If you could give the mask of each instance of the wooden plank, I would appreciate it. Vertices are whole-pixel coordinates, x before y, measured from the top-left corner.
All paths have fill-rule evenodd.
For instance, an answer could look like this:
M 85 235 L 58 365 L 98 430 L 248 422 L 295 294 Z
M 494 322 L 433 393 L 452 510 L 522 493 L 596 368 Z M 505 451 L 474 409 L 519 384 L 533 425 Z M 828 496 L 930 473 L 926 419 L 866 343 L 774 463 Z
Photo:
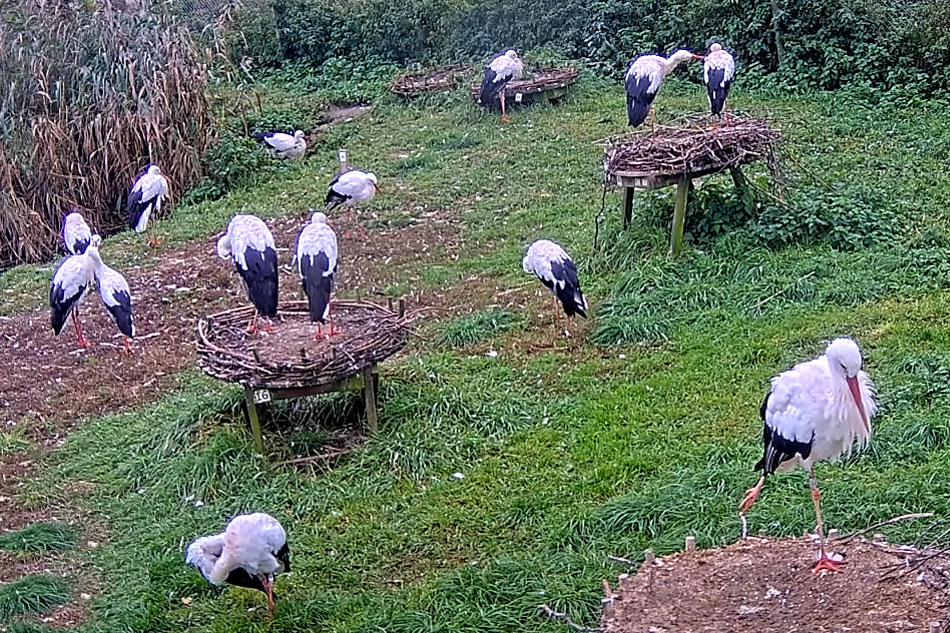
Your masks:
M 247 412 L 255 445 L 259 454 L 264 455 L 264 450 L 261 427 L 258 413 L 257 406 L 254 400 L 254 389 L 246 384 L 244 387 Z
M 370 366 L 363 370 L 363 384 L 367 422 L 370 434 L 376 435 L 378 428 L 377 404 L 375 370 L 375 366 Z
M 352 376 L 344 380 L 324 385 L 289 388 L 270 389 L 271 394 L 273 399 L 277 400 L 292 399 L 340 391 L 352 391 L 361 387 L 360 376 Z
M 677 257 L 681 252 L 685 220 L 687 200 L 687 193 L 692 179 L 687 175 L 683 175 L 678 183 L 675 198 L 674 213 L 671 240 L 671 254 Z

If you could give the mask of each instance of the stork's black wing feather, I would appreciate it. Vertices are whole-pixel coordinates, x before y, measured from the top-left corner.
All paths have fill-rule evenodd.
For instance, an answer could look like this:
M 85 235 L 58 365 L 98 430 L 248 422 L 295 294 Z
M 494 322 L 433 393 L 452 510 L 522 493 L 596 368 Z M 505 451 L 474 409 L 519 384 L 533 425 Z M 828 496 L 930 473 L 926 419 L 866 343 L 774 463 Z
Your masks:
M 245 252 L 245 258 L 246 270 L 236 263 L 237 270 L 246 284 L 250 300 L 255 306 L 261 316 L 272 318 L 277 316 L 278 294 L 278 278 L 277 255 L 275 250 L 267 247 L 263 252 L 248 247 Z
M 712 68 L 708 72 L 707 90 L 712 114 L 717 115 L 721 115 L 726 101 L 731 84 L 731 82 L 724 82 L 725 74 L 725 69 L 719 68 Z
M 656 96 L 656 92 L 651 92 L 650 87 L 652 82 L 649 76 L 645 75 L 641 76 L 634 75 L 630 75 L 626 78 L 625 85 L 627 96 L 628 124 L 631 126 L 639 126 L 645 121 L 650 111 L 650 107 Z
M 69 315 L 75 304 L 82 296 L 85 289 L 85 285 L 79 287 L 78 291 L 69 297 L 65 296 L 65 289 L 62 285 L 51 284 L 50 291 L 51 324 L 55 334 L 59 335 L 62 330 Z
M 129 219 L 130 228 L 135 229 L 144 211 L 148 205 L 143 200 L 142 196 L 143 194 L 142 189 L 133 189 L 128 199 L 126 209 Z
M 130 337 L 134 336 L 132 313 L 131 298 L 129 294 L 125 292 L 112 293 L 113 298 L 118 302 L 116 305 L 106 305 L 107 309 L 112 315 L 120 332 L 126 336 Z
M 770 392 L 766 396 L 760 408 L 760 413 L 763 423 L 763 445 L 764 449 L 763 456 L 754 466 L 754 470 L 761 470 L 765 476 L 773 474 L 780 465 L 799 456 L 803 459 L 807 459 L 811 453 L 814 436 L 807 442 L 802 442 L 785 438 L 777 431 L 771 428 L 766 420 Z
M 330 265 L 326 254 L 321 252 L 313 256 L 304 256 L 300 263 L 303 286 L 308 299 L 310 317 L 312 321 L 323 323 L 327 307 L 329 303 L 333 285 L 333 274 L 325 275 L 329 270 Z
M 563 282 L 563 285 L 558 285 L 553 288 L 568 317 L 580 316 L 586 318 L 586 308 L 583 298 L 576 267 L 571 259 L 551 262 L 551 270 L 554 278 Z

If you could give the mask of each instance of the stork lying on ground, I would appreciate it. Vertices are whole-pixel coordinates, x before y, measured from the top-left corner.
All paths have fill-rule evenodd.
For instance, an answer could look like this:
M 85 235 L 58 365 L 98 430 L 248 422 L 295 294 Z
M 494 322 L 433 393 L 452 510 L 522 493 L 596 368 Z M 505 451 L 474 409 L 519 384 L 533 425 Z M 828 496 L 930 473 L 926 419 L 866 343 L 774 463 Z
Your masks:
M 763 438 L 764 454 L 754 468 L 763 472 L 757 484 L 747 492 L 740 505 L 741 518 L 751 508 L 761 491 L 767 477 L 779 470 L 789 470 L 798 465 L 808 471 L 820 545 L 819 558 L 814 570 L 839 571 L 838 566 L 826 553 L 815 466 L 818 462 L 837 460 L 844 452 L 850 452 L 854 444 L 863 447 L 869 442 L 871 434 L 870 421 L 876 410 L 874 385 L 862 369 L 862 356 L 858 346 L 851 338 L 840 338 L 831 342 L 823 355 L 797 365 L 771 379 L 771 387 L 759 411 L 764 424 Z
M 259 133 L 254 135 L 254 138 L 267 144 L 275 156 L 282 159 L 289 159 L 291 160 L 301 158 L 306 155 L 307 145 L 303 130 L 296 130 L 293 135 L 280 132 L 268 134 Z
M 316 338 L 322 336 L 321 324 L 328 323 L 329 327 L 328 338 L 337 333 L 330 315 L 330 301 L 338 259 L 338 245 L 335 232 L 327 223 L 327 216 L 321 212 L 314 212 L 310 221 L 302 230 L 298 238 L 296 254 L 296 260 L 304 291 L 308 299 L 310 320 L 317 322 Z
M 230 221 L 225 235 L 217 241 L 217 253 L 220 258 L 232 260 L 248 296 L 256 310 L 247 328 L 247 333 L 254 333 L 260 330 L 271 332 L 272 328 L 268 323 L 262 328 L 258 328 L 258 318 L 274 319 L 277 315 L 278 299 L 278 261 L 275 242 L 272 233 L 261 219 L 252 215 L 236 215 Z
M 703 60 L 702 56 L 696 55 L 685 49 L 675 51 L 668 59 L 658 55 L 643 55 L 632 61 L 628 68 L 625 78 L 625 83 L 627 102 L 628 124 L 635 127 L 640 125 L 644 122 L 651 111 L 652 104 L 666 76 L 681 63 L 688 60 Z
M 508 123 L 509 119 L 506 113 L 505 88 L 510 81 L 519 79 L 523 73 L 523 64 L 514 49 L 509 49 L 496 57 L 486 66 L 479 94 L 479 103 L 484 107 L 489 107 L 497 98 L 500 102 L 503 123 Z
M 207 581 L 215 585 L 228 584 L 258 590 L 266 593 L 270 617 L 274 616 L 273 580 L 276 574 L 290 571 L 290 552 L 285 531 L 277 520 L 264 513 L 235 516 L 229 521 L 223 533 L 199 538 L 189 545 L 186 552 L 186 564 L 194 566 Z
M 558 244 L 549 240 L 538 240 L 531 244 L 523 260 L 523 268 L 525 272 L 535 275 L 545 286 L 551 290 L 554 296 L 555 324 L 560 334 L 560 312 L 557 305 L 560 300 L 570 328 L 572 318 L 576 315 L 587 318 L 587 303 L 580 286 L 576 267 L 567 252 Z M 570 335 L 569 328 L 565 332 Z

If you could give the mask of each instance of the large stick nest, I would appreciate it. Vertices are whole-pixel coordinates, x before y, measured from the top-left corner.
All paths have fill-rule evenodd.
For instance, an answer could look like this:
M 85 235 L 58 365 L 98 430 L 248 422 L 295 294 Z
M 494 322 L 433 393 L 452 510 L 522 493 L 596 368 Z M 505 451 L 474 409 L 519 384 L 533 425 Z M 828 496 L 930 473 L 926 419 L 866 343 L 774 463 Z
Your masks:
M 783 142 L 781 133 L 762 118 L 731 114 L 728 124 L 713 123 L 707 115 L 692 115 L 670 125 L 656 126 L 604 140 L 607 177 L 618 175 L 635 176 L 669 176 L 703 172 L 710 173 L 761 160 L 765 162 L 777 180 L 780 174 L 779 157 Z
M 467 65 L 446 65 L 431 69 L 403 74 L 396 78 L 390 87 L 391 92 L 406 97 L 414 96 L 429 92 L 454 90 L 471 70 Z
M 393 355 L 405 346 L 409 333 L 406 321 L 388 309 L 369 302 L 339 300 L 331 304 L 331 317 L 341 332 L 328 339 L 315 337 L 316 325 L 310 321 L 306 301 L 283 302 L 273 332 L 247 334 L 245 329 L 254 312 L 253 306 L 247 306 L 212 315 L 198 321 L 197 330 L 198 365 L 210 376 L 226 381 L 236 382 L 258 388 L 291 388 L 321 386 L 340 382 Z
M 532 94 L 565 87 L 576 83 L 578 76 L 578 69 L 566 67 L 564 68 L 545 68 L 532 71 L 528 77 L 515 81 L 509 81 L 504 90 L 506 98 L 518 94 Z M 480 92 L 481 84 L 473 84 L 471 90 L 473 97 L 477 100 Z

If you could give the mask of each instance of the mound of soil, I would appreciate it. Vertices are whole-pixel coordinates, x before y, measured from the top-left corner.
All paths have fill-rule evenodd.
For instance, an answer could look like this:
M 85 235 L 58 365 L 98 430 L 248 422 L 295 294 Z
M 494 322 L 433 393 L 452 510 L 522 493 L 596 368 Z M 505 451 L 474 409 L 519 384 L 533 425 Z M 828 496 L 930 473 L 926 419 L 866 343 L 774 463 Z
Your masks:
M 601 628 L 604 633 L 738 633 L 841 632 L 870 633 L 945 630 L 950 616 L 950 599 L 943 576 L 950 567 L 950 560 L 904 575 L 887 572 L 906 560 L 897 548 L 855 541 L 846 546 L 846 563 L 841 574 L 812 573 L 817 546 L 807 539 L 777 540 L 751 539 L 720 549 L 679 553 L 642 566 L 637 575 L 621 579 L 619 595 L 605 611 Z M 939 621 L 939 628 L 930 628 Z

